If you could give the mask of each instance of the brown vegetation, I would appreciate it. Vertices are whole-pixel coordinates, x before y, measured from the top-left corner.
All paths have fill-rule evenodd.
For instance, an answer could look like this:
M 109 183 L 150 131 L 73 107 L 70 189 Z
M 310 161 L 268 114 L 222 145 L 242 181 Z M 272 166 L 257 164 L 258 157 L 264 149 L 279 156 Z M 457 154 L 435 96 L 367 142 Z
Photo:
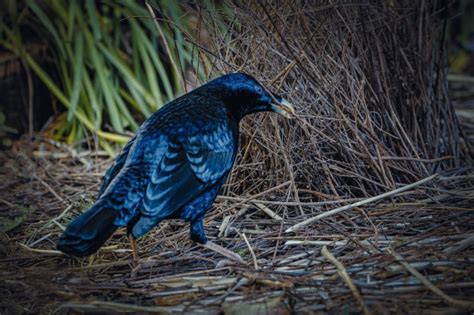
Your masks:
M 463 137 L 447 92 L 442 36 L 444 7 L 430 1 L 406 1 L 405 6 L 395 7 L 391 1 L 361 5 L 292 5 L 290 1 L 264 5 L 235 4 L 233 8 L 237 18 L 230 18 L 224 31 L 209 34 L 214 43 L 206 48 L 213 73 L 241 70 L 253 74 L 275 92 L 284 95 L 296 105 L 299 117 L 288 122 L 269 113 L 244 121 L 240 156 L 225 189 L 206 218 L 208 236 L 216 242 L 240 254 L 248 264 L 240 266 L 190 242 L 187 225 L 179 221 L 164 222 L 139 242 L 142 261 L 137 265 L 133 263 L 124 230 L 120 231 L 95 255 L 88 259 L 72 259 L 54 253 L 54 243 L 67 222 L 88 206 L 83 201 L 94 198 L 101 175 L 110 161 L 99 157 L 95 151 L 76 152 L 67 147 L 50 146 L 47 140 L 37 142 L 32 154 L 20 142 L 17 151 L 2 155 L 1 207 L 10 211 L 11 216 L 24 213 L 24 220 L 2 236 L 2 284 L 0 294 L 2 306 L 12 311 L 58 310 L 152 312 L 170 312 L 280 313 L 301 312 L 446 313 L 461 312 L 473 308 L 473 226 L 472 205 L 474 181 L 468 144 Z M 357 202 L 343 211 L 288 232 L 290 227 L 330 210 Z M 366 204 L 362 201 L 403 187 L 406 191 Z

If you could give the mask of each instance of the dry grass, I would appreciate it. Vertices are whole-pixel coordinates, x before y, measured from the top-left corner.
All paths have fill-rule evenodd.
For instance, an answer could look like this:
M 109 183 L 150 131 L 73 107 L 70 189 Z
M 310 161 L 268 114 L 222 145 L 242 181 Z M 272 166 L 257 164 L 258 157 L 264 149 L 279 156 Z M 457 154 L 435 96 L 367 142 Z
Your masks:
M 460 313 L 473 308 L 474 284 L 473 260 L 474 230 L 473 202 L 474 172 L 470 167 L 469 148 L 462 136 L 447 93 L 442 51 L 438 46 L 442 13 L 425 0 L 395 8 L 383 2 L 379 4 L 310 7 L 279 2 L 279 7 L 235 4 L 234 11 L 239 19 L 231 19 L 224 33 L 209 34 L 214 43 L 208 47 L 213 73 L 240 69 L 250 73 L 297 105 L 298 117 L 290 122 L 266 113 L 245 121 L 238 163 L 214 207 L 205 218 L 209 239 L 242 255 L 247 265 L 238 265 L 190 242 L 186 223 L 168 220 L 139 241 L 141 264 L 132 264 L 129 245 L 122 230 L 117 232 L 100 251 L 89 259 L 72 259 L 54 253 L 54 243 L 66 224 L 93 201 L 102 174 L 111 161 L 86 151 L 79 154 L 66 147 L 49 145 L 45 140 L 35 142 L 35 148 L 19 142 L 17 150 L 1 155 L 0 212 L 4 219 L 26 214 L 18 226 L 2 234 L 0 260 L 3 283 L 0 289 L 1 307 L 11 312 L 64 311 L 192 312 L 217 313 L 325 313 Z M 441 174 L 435 178 L 396 195 L 340 212 L 291 233 L 284 233 L 288 228 L 318 214 L 409 185 L 435 173 Z
M 396 188 L 396 183 L 410 183 L 440 170 L 460 166 L 469 154 L 469 149 L 460 134 L 456 117 L 447 93 L 444 50 L 440 48 L 442 21 L 442 6 L 436 11 L 432 4 L 406 2 L 405 7 L 392 7 L 382 0 L 382 4 L 327 6 L 314 7 L 311 3 L 298 5 L 283 1 L 277 6 L 256 4 L 235 9 L 238 20 L 246 23 L 230 23 L 226 37 L 222 34 L 214 34 L 216 57 L 212 61 L 215 70 L 225 72 L 240 70 L 253 74 L 273 90 L 289 98 L 298 108 L 298 119 L 288 123 L 272 115 L 261 116 L 244 124 L 244 153 L 241 157 L 241 164 L 257 164 L 236 175 L 233 182 L 242 181 L 242 191 L 248 191 L 248 181 L 268 176 L 268 170 L 272 171 L 271 184 L 292 178 L 299 188 L 313 189 L 334 197 L 366 197 Z
M 298 213 L 298 207 L 283 201 L 279 195 L 289 191 L 289 184 L 273 192 L 241 197 L 221 196 L 206 218 L 207 235 L 214 241 L 242 255 L 247 265 L 235 264 L 191 242 L 186 224 L 180 221 L 166 221 L 139 242 L 141 262 L 138 266 L 132 262 L 130 246 L 123 230 L 118 231 L 99 252 L 88 259 L 73 259 L 54 253 L 54 244 L 66 224 L 93 201 L 103 172 L 111 161 L 85 152 L 78 156 L 66 148 L 50 147 L 47 143 L 38 141 L 35 148 L 25 143 L 15 152 L 1 153 L 0 213 L 3 223 L 27 214 L 16 222 L 16 227 L 2 234 L 0 263 L 1 267 L 0 306 L 6 312 L 15 313 L 45 311 L 148 311 L 170 313 L 175 311 L 231 313 L 236 310 L 288 313 L 292 310 L 297 312 L 360 311 L 360 299 L 371 312 L 421 313 L 462 311 L 473 307 L 465 304 L 472 299 L 474 286 L 473 269 L 474 242 L 472 206 L 474 179 L 472 170 L 452 172 L 439 177 L 430 186 L 419 186 L 402 196 L 354 209 L 325 219 L 303 230 L 288 234 L 283 231 L 297 221 L 286 214 Z M 343 200 L 318 201 L 315 197 L 300 195 L 302 210 L 323 209 L 347 203 Z M 407 265 L 423 274 L 423 280 L 412 274 L 390 250 L 403 257 Z M 324 247 L 338 261 L 337 265 L 320 251 Z M 449 299 L 432 291 L 433 287 L 443 292 Z M 360 296 L 354 295 L 354 286 Z

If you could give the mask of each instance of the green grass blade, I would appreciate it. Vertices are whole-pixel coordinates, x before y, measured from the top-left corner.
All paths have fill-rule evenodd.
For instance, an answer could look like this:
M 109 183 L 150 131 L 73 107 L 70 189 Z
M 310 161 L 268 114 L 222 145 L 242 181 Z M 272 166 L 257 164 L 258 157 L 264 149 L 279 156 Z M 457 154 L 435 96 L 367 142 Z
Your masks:
M 144 42 L 148 39 L 142 39 L 137 42 L 137 48 L 143 64 L 144 71 L 146 75 L 147 80 L 147 84 L 152 94 L 154 99 L 154 103 L 150 105 L 152 105 L 152 109 L 155 110 L 163 105 L 163 100 L 161 94 L 159 90 L 158 82 L 155 70 L 148 54 Z M 137 24 L 132 22 L 131 22 L 133 34 L 138 37 L 138 32 L 139 32 Z
M 95 1 L 93 0 L 87 0 L 85 4 L 87 12 L 87 16 L 89 17 L 89 24 L 91 25 L 93 33 L 95 40 L 100 40 L 102 39 L 102 35 L 100 25 L 96 13 L 97 15 L 97 10 L 95 6 Z
M 124 129 L 120 119 L 118 110 L 114 100 L 113 93 L 113 87 L 111 86 L 110 73 L 103 61 L 102 57 L 99 53 L 95 46 L 95 43 L 92 36 L 89 31 L 84 31 L 84 35 L 85 34 L 91 60 L 95 70 L 97 73 L 107 107 L 110 120 L 112 125 L 114 129 L 123 134 Z
M 115 99 L 121 114 L 123 114 L 120 116 L 124 119 L 123 120 L 129 123 L 132 129 L 132 130 L 136 131 L 138 129 L 138 125 L 134 119 L 133 118 L 123 100 L 118 92 L 118 87 L 117 85 L 114 91 L 114 93 Z
M 59 34 L 51 21 L 44 12 L 36 3 L 35 1 L 31 0 L 27 0 L 26 2 L 27 4 L 36 15 L 38 18 L 49 32 L 50 32 L 53 37 L 55 42 L 56 42 L 56 47 L 59 51 L 62 56 L 62 57 L 66 57 L 66 52 Z
M 68 113 L 67 119 L 70 121 L 74 115 L 78 103 L 81 90 L 81 85 L 83 66 L 83 53 L 84 49 L 83 38 L 82 33 L 79 33 L 76 38 L 75 43 L 75 47 L 73 63 L 73 78 L 72 91 L 70 99 L 70 107 Z
M 203 58 L 186 39 L 192 32 L 188 24 L 188 16 L 184 14 L 183 7 L 180 3 L 161 0 L 149 0 L 165 20 L 156 25 L 153 19 L 136 17 L 150 16 L 150 10 L 142 4 L 132 0 L 103 0 L 99 2 L 92 0 L 77 1 L 51 0 L 46 1 L 26 0 L 23 6 L 10 5 L 8 19 L 14 23 L 10 31 L 5 23 L 0 23 L 0 43 L 6 42 L 11 50 L 21 56 L 59 102 L 64 105 L 66 112 L 61 114 L 55 134 L 70 143 L 75 143 L 80 140 L 90 131 L 98 134 L 101 147 L 105 148 L 107 141 L 127 142 L 129 137 L 100 130 L 103 125 L 109 126 L 118 133 L 123 133 L 127 129 L 135 130 L 138 126 L 137 120 L 148 116 L 167 101 L 183 91 L 182 77 L 184 68 L 192 66 L 200 78 L 210 63 L 198 63 Z M 55 80 L 29 55 L 24 51 L 21 34 L 23 29 L 30 29 L 48 43 L 55 69 Z M 110 145 L 106 150 L 113 151 Z
M 170 78 L 163 64 L 159 58 L 158 53 L 157 51 L 149 41 L 143 41 L 143 43 L 148 51 L 149 57 L 150 55 L 151 60 L 155 67 L 159 75 L 161 84 L 162 84 L 168 99 L 169 100 L 174 98 L 174 94 L 173 90 L 172 85 L 170 82 Z
M 95 115 L 94 118 L 94 125 L 96 129 L 99 129 L 102 123 L 102 108 L 101 103 L 97 102 L 101 95 L 97 95 L 97 90 L 93 86 L 91 80 L 87 71 L 84 71 L 83 80 L 84 87 L 88 98 L 89 103 L 91 106 L 93 110 Z
M 67 27 L 67 38 L 68 42 L 72 42 L 74 34 L 77 29 L 75 25 L 75 21 L 76 13 L 78 13 L 77 2 L 75 1 L 70 1 L 69 4 L 67 20 L 66 29 Z
M 148 117 L 150 116 L 152 112 L 144 100 L 142 96 L 134 87 L 127 84 L 128 89 L 133 97 L 138 112 L 140 112 L 144 117 Z
M 117 154 L 116 152 L 108 142 L 101 139 L 100 138 L 99 143 L 100 145 L 108 155 L 114 158 Z
M 143 95 L 146 101 L 151 104 L 153 103 L 153 98 L 147 90 L 143 86 L 135 77 L 131 71 L 126 63 L 122 62 L 115 52 L 113 52 L 101 43 L 96 43 L 103 54 L 122 74 L 123 78 L 126 82 L 134 87 L 139 93 Z

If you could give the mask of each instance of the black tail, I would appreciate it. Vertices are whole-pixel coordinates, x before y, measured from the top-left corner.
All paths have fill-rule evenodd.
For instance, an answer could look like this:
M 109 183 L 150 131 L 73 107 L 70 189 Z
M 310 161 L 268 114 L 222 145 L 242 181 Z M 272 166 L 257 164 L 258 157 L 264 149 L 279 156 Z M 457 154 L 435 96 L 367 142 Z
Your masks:
M 57 242 L 57 248 L 67 254 L 80 257 L 87 256 L 97 251 L 100 247 L 113 233 L 118 227 L 113 223 L 117 215 L 117 211 L 111 207 L 107 206 L 106 203 L 99 200 L 94 206 L 71 222 L 67 227 L 66 230 Z

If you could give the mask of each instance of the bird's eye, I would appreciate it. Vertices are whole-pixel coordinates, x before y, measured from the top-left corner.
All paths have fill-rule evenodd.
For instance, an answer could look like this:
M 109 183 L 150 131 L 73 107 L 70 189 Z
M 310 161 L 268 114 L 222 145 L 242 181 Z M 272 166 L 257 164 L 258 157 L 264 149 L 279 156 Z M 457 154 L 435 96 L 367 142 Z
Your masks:
M 256 90 L 257 93 L 261 94 L 263 91 L 261 87 L 257 87 Z

